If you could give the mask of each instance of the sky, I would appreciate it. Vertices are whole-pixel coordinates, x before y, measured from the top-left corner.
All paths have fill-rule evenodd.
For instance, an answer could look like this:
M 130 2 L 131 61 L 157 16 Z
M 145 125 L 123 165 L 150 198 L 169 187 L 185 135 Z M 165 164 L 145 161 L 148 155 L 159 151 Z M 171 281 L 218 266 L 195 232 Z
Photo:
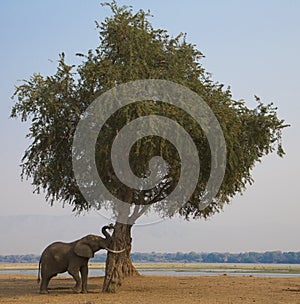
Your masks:
M 299 251 L 300 211 L 298 188 L 300 173 L 298 154 L 299 149 L 300 81 L 300 18 L 300 2 L 295 0 L 278 1 L 274 0 L 182 1 L 117 1 L 121 5 L 132 5 L 134 9 L 150 9 L 154 17 L 150 19 L 154 27 L 166 29 L 173 37 L 182 32 L 186 32 L 188 41 L 194 44 L 205 56 L 202 63 L 214 80 L 231 87 L 234 99 L 245 99 L 249 107 L 255 106 L 254 95 L 260 96 L 263 102 L 273 102 L 278 108 L 279 116 L 292 126 L 284 131 L 283 144 L 287 155 L 282 159 L 275 154 L 267 156 L 253 170 L 254 185 L 248 187 L 242 196 L 238 195 L 224 210 L 207 221 L 186 221 L 177 218 L 158 222 L 151 225 L 137 225 L 133 230 L 133 251 L 146 252 L 187 252 L 191 251 L 202 252 L 216 251 L 223 252 L 264 251 L 268 250 Z M 56 240 L 72 240 L 88 233 L 98 233 L 100 226 L 106 224 L 108 220 L 95 212 L 76 218 L 69 206 L 62 207 L 58 204 L 52 207 L 47 204 L 43 194 L 37 195 L 32 193 L 33 189 L 29 181 L 21 181 L 19 165 L 23 154 L 30 142 L 25 138 L 29 125 L 8 117 L 13 103 L 11 99 L 15 86 L 34 73 L 51 76 L 55 72 L 59 52 L 65 52 L 67 64 L 80 63 L 75 53 L 85 53 L 99 44 L 98 35 L 94 21 L 101 21 L 110 14 L 109 8 L 100 6 L 101 1 L 59 0 L 0 1 L 0 138 L 1 142 L 0 205 L 0 254 L 40 253 L 47 244 Z

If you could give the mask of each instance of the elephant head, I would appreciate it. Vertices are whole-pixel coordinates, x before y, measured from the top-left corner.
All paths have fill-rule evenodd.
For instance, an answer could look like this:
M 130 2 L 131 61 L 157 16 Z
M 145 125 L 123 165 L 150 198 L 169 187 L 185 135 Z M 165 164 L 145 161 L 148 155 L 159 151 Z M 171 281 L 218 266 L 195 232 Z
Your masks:
M 109 229 L 113 229 L 112 225 L 108 226 L 104 226 L 102 229 L 102 233 L 105 235 L 105 238 L 99 236 L 93 235 L 88 235 L 84 237 L 76 242 L 73 250 L 75 254 L 81 257 L 91 258 L 94 257 L 94 253 L 102 249 L 105 249 L 113 253 L 120 253 L 124 251 L 125 251 L 125 249 L 116 251 L 117 250 L 113 250 L 108 247 L 111 241 L 111 237 L 107 231 L 105 230 Z

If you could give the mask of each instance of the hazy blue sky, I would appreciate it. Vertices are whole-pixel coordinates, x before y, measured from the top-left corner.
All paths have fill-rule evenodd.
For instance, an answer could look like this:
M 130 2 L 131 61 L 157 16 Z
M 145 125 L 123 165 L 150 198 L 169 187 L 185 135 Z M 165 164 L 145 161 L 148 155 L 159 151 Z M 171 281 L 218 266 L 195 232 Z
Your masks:
M 262 163 L 257 165 L 253 173 L 255 183 L 241 196 L 235 198 L 230 206 L 207 222 L 201 221 L 185 222 L 176 218 L 159 224 L 134 228 L 134 251 L 243 251 L 286 250 L 299 251 L 300 213 L 298 186 L 300 174 L 299 158 L 300 72 L 300 1 L 295 0 L 209 1 L 131 1 L 118 1 L 118 3 L 132 5 L 136 9 L 150 9 L 154 16 L 151 20 L 154 26 L 167 29 L 172 36 L 185 31 L 189 41 L 197 45 L 204 55 L 203 65 L 213 75 L 213 79 L 231 86 L 235 99 L 247 99 L 249 107 L 255 105 L 253 95 L 258 95 L 266 102 L 272 101 L 279 107 L 279 116 L 292 125 L 284 134 L 284 145 L 287 155 L 283 160 L 274 155 L 264 158 Z M 59 53 L 65 51 L 67 63 L 78 63 L 75 53 L 84 52 L 98 45 L 98 34 L 93 20 L 101 21 L 110 13 L 109 9 L 101 7 L 98 0 L 47 0 L 13 0 L 0 2 L 0 108 L 1 168 L 0 181 L 1 193 L 0 204 L 1 216 L 11 216 L 5 220 L 0 216 L 0 254 L 40 252 L 47 243 L 59 239 L 72 239 L 89 232 L 97 233 L 99 226 L 108 222 L 95 212 L 80 219 L 72 217 L 70 208 L 49 207 L 42 195 L 34 195 L 29 182 L 21 182 L 19 164 L 23 153 L 29 142 L 24 138 L 29 126 L 8 118 L 12 104 L 10 97 L 19 79 L 26 79 L 36 71 L 45 75 L 54 74 Z M 42 228 L 44 221 L 42 217 L 18 217 L 18 215 L 64 215 L 63 221 L 61 217 L 49 217 L 46 225 Z M 23 240 L 33 235 L 35 239 L 26 245 Z M 57 228 L 51 229 L 51 222 Z

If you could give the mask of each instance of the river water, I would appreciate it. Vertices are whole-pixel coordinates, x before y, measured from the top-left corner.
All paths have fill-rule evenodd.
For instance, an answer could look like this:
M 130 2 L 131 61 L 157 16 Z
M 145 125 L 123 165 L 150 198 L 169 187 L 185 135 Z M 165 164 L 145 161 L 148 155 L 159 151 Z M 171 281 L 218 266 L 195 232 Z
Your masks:
M 176 266 L 175 268 L 171 268 L 157 269 L 149 267 L 149 265 L 145 264 L 145 269 L 140 263 L 138 270 L 140 274 L 145 275 L 154 276 L 152 275 L 163 276 L 218 276 L 222 275 L 235 276 L 244 276 L 263 277 L 286 278 L 300 277 L 300 273 L 295 273 L 289 271 L 289 268 L 292 269 L 298 268 L 300 272 L 300 264 L 217 264 L 205 264 L 205 268 L 195 268 L 191 269 L 184 267 Z M 0 270 L 0 274 L 31 275 L 37 275 L 37 270 L 17 270 Z M 95 277 L 104 276 L 104 270 L 100 269 L 89 269 L 89 277 Z M 247 267 L 257 267 L 257 269 L 244 269 L 245 265 Z M 277 269 L 268 270 L 268 268 L 272 267 Z M 66 272 L 62 275 L 68 275 Z M 224 266 L 229 268 L 223 269 Z M 194 267 L 198 264 L 193 264 Z

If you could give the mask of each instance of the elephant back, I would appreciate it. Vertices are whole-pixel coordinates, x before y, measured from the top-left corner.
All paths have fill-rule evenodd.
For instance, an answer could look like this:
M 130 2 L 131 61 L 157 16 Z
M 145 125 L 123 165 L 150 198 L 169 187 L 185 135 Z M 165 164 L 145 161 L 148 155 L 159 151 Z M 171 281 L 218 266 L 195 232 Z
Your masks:
M 55 242 L 46 247 L 42 254 L 41 258 L 42 260 L 47 257 L 59 258 L 60 257 L 67 255 L 69 255 L 72 249 L 72 243 L 59 242 Z

